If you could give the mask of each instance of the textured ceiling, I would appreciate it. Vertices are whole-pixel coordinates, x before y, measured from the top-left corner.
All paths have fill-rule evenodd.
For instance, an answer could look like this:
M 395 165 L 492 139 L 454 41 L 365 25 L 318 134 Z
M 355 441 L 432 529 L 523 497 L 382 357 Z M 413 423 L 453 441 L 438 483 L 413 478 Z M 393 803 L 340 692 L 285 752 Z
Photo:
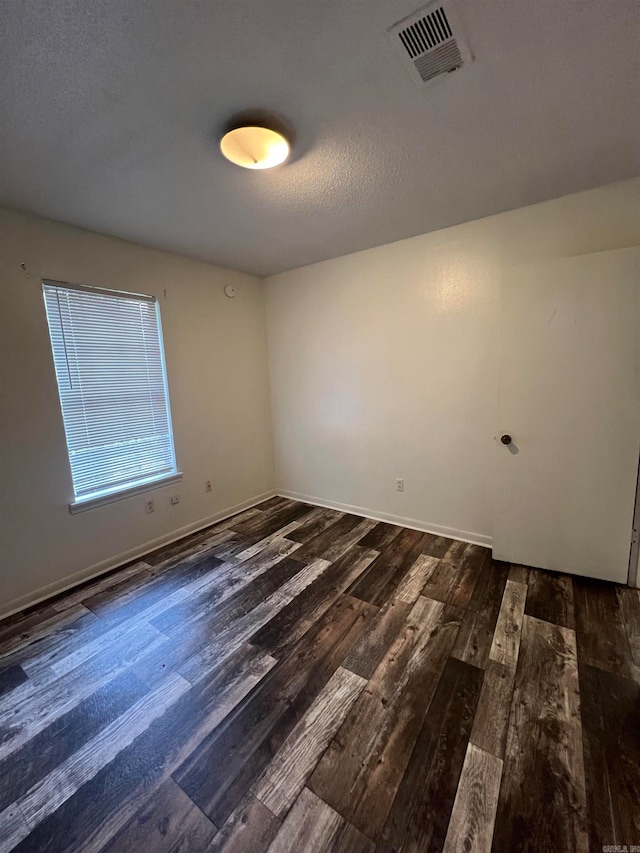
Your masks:
M 386 28 L 421 6 L 420 0 L 58 0 L 4 0 L 0 5 L 0 203 L 226 266 L 264 275 L 629 177 L 640 172 L 639 38 L 637 0 L 457 0 L 476 61 L 422 89 L 413 83 L 387 37 Z M 297 129 L 292 161 L 270 172 L 248 172 L 223 161 L 217 150 L 217 135 L 230 116 L 250 107 L 277 111 Z

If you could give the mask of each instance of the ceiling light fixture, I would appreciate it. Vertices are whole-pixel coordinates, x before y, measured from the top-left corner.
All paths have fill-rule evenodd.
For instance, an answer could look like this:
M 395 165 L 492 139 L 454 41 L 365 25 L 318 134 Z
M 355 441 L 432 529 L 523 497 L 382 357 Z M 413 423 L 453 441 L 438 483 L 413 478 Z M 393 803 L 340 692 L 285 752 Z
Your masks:
M 279 132 L 262 126 L 241 126 L 231 130 L 224 135 L 220 142 L 220 148 L 223 155 L 230 161 L 237 165 L 250 169 L 268 169 L 281 164 L 289 157 L 290 147 L 288 140 Z

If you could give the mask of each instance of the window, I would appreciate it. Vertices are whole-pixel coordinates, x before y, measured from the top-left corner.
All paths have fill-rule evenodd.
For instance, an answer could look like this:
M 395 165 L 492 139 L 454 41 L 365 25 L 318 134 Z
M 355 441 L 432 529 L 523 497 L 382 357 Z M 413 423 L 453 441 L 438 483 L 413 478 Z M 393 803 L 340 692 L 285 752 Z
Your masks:
M 72 512 L 99 504 L 166 479 L 178 479 L 175 460 L 160 319 L 159 307 L 154 297 L 44 281 L 44 296 L 75 496 Z

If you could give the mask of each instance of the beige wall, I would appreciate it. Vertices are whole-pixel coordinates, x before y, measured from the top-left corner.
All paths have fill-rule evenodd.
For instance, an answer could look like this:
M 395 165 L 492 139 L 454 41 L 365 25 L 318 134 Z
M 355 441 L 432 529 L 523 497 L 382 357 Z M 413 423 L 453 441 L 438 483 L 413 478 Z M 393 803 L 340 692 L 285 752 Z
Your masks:
M 494 435 L 505 427 L 496 422 L 497 371 L 500 284 L 504 269 L 513 264 L 583 254 L 640 244 L 640 179 L 636 179 L 514 211 L 284 273 L 267 279 L 267 313 L 277 489 L 288 493 L 484 543 L 491 543 Z M 405 478 L 405 493 L 395 492 L 396 477 Z
M 1 495 L 0 614 L 70 584 L 75 576 L 88 574 L 144 550 L 153 540 L 173 538 L 177 530 L 193 527 L 272 490 L 274 483 L 262 283 L 258 279 L 48 221 L 0 209 L 0 341 L 1 431 L 0 456 Z M 177 460 L 184 477 L 182 483 L 152 491 L 157 511 L 144 514 L 144 494 L 71 516 L 67 509 L 73 493 L 41 288 L 42 277 L 157 295 L 160 300 Z M 235 299 L 225 298 L 222 287 L 232 282 L 238 291 Z M 171 507 L 168 495 L 178 492 L 181 503 Z M 213 482 L 213 493 L 205 493 L 205 479 Z
M 272 489 L 485 543 L 491 542 L 494 434 L 502 428 L 495 420 L 500 284 L 503 270 L 510 265 L 640 244 L 640 178 L 515 211 L 285 273 L 266 280 L 266 310 L 272 395 L 270 400 L 265 327 L 264 286 L 258 279 L 52 222 L 0 209 L 0 496 L 0 613 L 9 612 L 246 504 Z M 181 484 L 155 490 L 156 513 L 144 514 L 144 494 L 72 516 L 68 512 L 72 488 L 41 290 L 42 277 L 157 294 L 160 299 L 178 464 L 185 477 Z M 223 296 L 223 285 L 232 282 L 238 290 L 234 301 Z M 395 492 L 395 477 L 405 478 L 405 493 Z M 171 507 L 168 495 L 180 493 L 180 505 Z M 204 480 L 213 480 L 214 492 L 205 494 Z

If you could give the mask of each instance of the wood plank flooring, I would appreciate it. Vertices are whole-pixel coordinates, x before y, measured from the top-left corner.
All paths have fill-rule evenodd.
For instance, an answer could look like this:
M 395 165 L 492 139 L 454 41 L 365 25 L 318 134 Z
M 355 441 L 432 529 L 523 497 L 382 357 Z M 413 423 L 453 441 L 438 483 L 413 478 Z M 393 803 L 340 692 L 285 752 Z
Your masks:
M 599 851 L 640 845 L 640 591 L 494 562 L 488 549 L 277 497 L 0 624 L 0 853 L 99 853 L 346 853 Z

